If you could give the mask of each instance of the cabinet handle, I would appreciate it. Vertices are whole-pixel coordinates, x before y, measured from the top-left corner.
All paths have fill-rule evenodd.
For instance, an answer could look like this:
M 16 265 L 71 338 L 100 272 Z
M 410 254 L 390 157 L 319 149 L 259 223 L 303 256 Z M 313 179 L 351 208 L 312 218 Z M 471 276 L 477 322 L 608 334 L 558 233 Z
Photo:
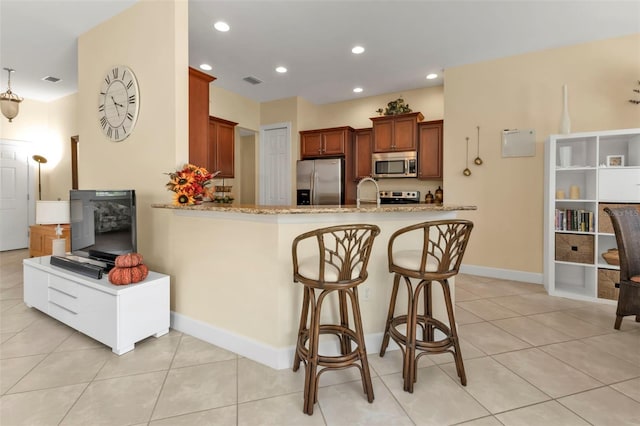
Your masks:
M 74 315 L 77 315 L 78 313 L 71 310 L 54 302 L 50 301 L 48 302 L 51 304 L 57 306 L 57 307 L 66 311 Z
M 63 294 L 74 299 L 77 299 L 78 297 L 66 292 L 51 286 L 49 286 L 50 289 L 62 294 Z

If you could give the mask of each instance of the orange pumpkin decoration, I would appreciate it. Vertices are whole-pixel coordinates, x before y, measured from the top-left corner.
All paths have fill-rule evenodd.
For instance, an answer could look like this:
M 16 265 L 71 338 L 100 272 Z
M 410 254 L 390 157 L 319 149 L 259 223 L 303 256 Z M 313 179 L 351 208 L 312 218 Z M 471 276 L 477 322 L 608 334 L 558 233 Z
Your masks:
M 143 280 L 147 277 L 148 273 L 148 268 L 145 264 L 141 264 L 131 267 L 115 267 L 108 273 L 108 278 L 111 283 L 115 285 L 125 285 L 139 282 Z
M 128 253 L 121 255 L 117 256 L 115 260 L 115 266 L 124 268 L 133 267 L 137 266 L 143 263 L 143 258 L 141 254 L 137 253 Z

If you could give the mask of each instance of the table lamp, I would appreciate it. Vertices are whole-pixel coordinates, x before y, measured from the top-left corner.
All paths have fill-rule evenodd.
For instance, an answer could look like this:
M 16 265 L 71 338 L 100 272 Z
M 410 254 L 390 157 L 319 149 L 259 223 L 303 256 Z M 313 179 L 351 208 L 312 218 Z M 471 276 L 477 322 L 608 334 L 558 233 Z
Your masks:
M 61 224 L 67 224 L 70 220 L 70 205 L 69 201 L 36 201 L 36 224 L 57 224 L 56 231 L 57 239 L 52 240 L 52 254 L 56 256 L 65 256 L 66 240 L 60 236 L 62 236 L 62 229 Z

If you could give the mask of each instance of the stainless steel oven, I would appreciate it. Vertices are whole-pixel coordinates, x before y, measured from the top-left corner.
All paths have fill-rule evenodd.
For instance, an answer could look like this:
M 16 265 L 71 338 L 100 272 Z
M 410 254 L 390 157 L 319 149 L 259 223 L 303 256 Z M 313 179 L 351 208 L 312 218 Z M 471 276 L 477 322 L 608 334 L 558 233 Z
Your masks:
M 381 204 L 412 204 L 420 202 L 420 191 L 379 191 Z
M 417 177 L 417 151 L 407 151 L 405 152 L 381 153 L 374 153 L 372 156 L 372 176 L 375 178 L 389 178 L 412 177 Z

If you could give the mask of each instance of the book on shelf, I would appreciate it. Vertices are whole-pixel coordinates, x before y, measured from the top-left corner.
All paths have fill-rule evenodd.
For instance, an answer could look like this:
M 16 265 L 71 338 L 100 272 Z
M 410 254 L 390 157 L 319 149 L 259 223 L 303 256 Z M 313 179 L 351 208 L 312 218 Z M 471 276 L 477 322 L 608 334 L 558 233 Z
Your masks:
M 555 209 L 555 231 L 562 231 L 589 232 L 594 232 L 594 215 L 592 211 L 578 209 L 580 210 L 570 209 Z

